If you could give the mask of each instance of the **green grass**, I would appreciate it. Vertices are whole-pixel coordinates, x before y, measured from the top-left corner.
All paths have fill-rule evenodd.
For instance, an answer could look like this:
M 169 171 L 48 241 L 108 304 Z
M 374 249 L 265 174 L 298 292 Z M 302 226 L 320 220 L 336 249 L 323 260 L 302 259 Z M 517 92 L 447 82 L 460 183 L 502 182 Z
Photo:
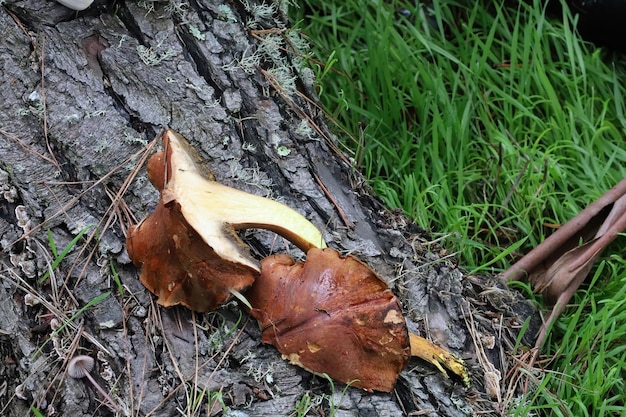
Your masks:
M 337 123 L 337 133 L 374 189 L 390 207 L 402 208 L 415 222 L 435 235 L 445 235 L 448 248 L 458 253 L 458 263 L 468 269 L 497 274 L 514 259 L 505 251 L 513 245 L 521 246 L 513 253 L 520 254 L 537 244 L 553 231 L 551 224 L 562 224 L 626 175 L 626 124 L 624 100 L 626 93 L 626 59 L 607 56 L 605 52 L 581 41 L 575 33 L 575 18 L 567 13 L 547 18 L 540 3 L 434 1 L 430 10 L 415 8 L 414 2 L 349 0 L 305 0 L 293 13 L 294 22 L 311 39 L 316 59 L 327 64 L 317 68 L 320 96 L 328 113 Z M 608 254 L 594 273 L 593 284 L 578 292 L 566 314 L 556 324 L 544 352 L 554 360 L 537 382 L 541 388 L 521 401 L 516 416 L 538 411 L 547 415 L 626 415 L 623 398 L 626 354 L 622 348 L 626 338 L 624 303 L 626 265 L 620 257 Z M 613 253 L 625 253 L 626 243 L 622 238 L 610 248 Z M 411 12 L 407 18 L 397 12 L 400 8 Z

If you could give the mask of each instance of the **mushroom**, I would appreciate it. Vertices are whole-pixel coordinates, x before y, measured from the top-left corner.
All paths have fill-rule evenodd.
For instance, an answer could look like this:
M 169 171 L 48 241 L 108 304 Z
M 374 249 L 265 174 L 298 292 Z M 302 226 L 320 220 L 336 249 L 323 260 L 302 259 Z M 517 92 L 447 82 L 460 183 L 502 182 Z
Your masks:
M 16 386 L 15 391 L 15 396 L 20 399 L 23 400 L 28 400 L 27 396 L 26 395 L 26 388 L 25 383 L 23 383 Z
M 93 2 L 93 0 L 57 0 L 57 2 L 73 10 L 80 11 L 84 10 L 90 6 Z
M 320 231 L 304 217 L 284 204 L 219 184 L 202 164 L 196 152 L 181 135 L 170 129 L 163 134 L 163 151 L 152 156 L 148 163 L 148 178 L 160 192 L 161 198 L 154 212 L 145 220 L 128 229 L 127 250 L 135 265 L 142 268 L 140 278 L 143 284 L 158 297 L 158 303 L 167 307 L 180 304 L 199 312 L 215 310 L 237 293 L 250 286 L 260 271 L 259 263 L 250 255 L 247 247 L 236 234 L 235 230 L 249 228 L 261 228 L 273 231 L 288 239 L 305 252 L 312 247 L 324 247 L 325 243 Z
M 68 365 L 67 372 L 72 378 L 79 379 L 86 377 L 94 387 L 108 402 L 113 409 L 117 411 L 118 406 L 108 394 L 93 378 L 90 374 L 90 372 L 93 368 L 95 360 L 87 355 L 78 355 L 70 360 Z
M 342 258 L 335 250 L 327 249 L 320 231 L 299 213 L 280 203 L 219 184 L 200 162 L 197 154 L 179 133 L 169 130 L 162 136 L 164 151 L 154 154 L 148 163 L 148 178 L 160 192 L 161 198 L 155 210 L 147 219 L 128 229 L 127 250 L 135 265 L 142 268 L 140 279 L 147 288 L 158 296 L 158 303 L 167 307 L 180 304 L 199 312 L 214 310 L 258 280 L 247 295 L 251 315 L 257 319 L 263 330 L 263 342 L 273 344 L 291 362 L 315 373 L 326 374 L 335 379 L 368 390 L 391 391 L 399 374 L 413 354 L 430 361 L 443 371 L 442 365 L 460 375 L 467 385 L 469 379 L 463 362 L 450 353 L 417 336 L 408 333 L 398 300 L 374 271 L 352 256 Z M 236 229 L 263 228 L 279 233 L 307 253 L 307 262 L 296 263 L 287 255 L 274 255 L 258 263 L 250 254 L 247 247 L 236 234 Z
M 250 314 L 259 321 L 262 331 L 262 341 L 275 346 L 289 362 L 316 374 L 326 374 L 335 380 L 371 391 L 392 391 L 399 374 L 406 365 L 411 355 L 417 355 L 433 363 L 443 371 L 441 364 L 456 372 L 460 371 L 467 384 L 467 372 L 462 361 L 426 340 L 408 332 L 399 301 L 373 270 L 353 256 L 342 257 L 336 250 L 312 248 L 307 254 L 306 262 L 294 262 L 292 258 L 282 254 L 270 256 L 261 262 L 262 273 L 246 295 L 252 307 Z

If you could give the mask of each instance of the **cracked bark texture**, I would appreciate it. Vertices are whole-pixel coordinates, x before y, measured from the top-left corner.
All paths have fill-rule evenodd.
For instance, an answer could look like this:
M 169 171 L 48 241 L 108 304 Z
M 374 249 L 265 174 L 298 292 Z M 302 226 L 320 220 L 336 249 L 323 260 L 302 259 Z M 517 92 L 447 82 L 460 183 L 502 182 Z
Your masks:
M 74 350 L 98 358 L 93 376 L 122 406 L 116 415 L 150 416 L 194 415 L 293 416 L 298 406 L 309 415 L 362 416 L 396 416 L 414 413 L 430 416 L 498 415 L 502 406 L 485 390 L 482 365 L 472 334 L 483 341 L 486 358 L 504 375 L 513 363 L 509 356 L 523 322 L 531 317 L 530 336 L 537 325 L 536 311 L 516 293 L 501 286 L 493 277 L 468 277 L 431 250 L 427 237 L 400 215 L 388 211 L 359 185 L 361 181 L 341 154 L 313 102 L 311 79 L 296 52 L 297 34 L 289 31 L 278 7 L 264 14 L 255 2 L 192 1 L 177 11 L 173 2 L 97 2 L 85 12 L 75 13 L 52 1 L 5 1 L 0 13 L 3 35 L 0 40 L 0 231 L 2 248 L 0 270 L 0 415 L 25 416 L 32 405 L 46 415 L 112 415 L 92 386 L 65 376 L 67 359 Z M 428 337 L 466 359 L 472 371 L 472 387 L 466 390 L 457 379 L 447 379 L 428 364 L 412 359 L 392 394 L 369 393 L 331 383 L 286 363 L 272 347 L 260 345 L 260 329 L 232 303 L 215 313 L 196 315 L 181 308 L 161 309 L 141 284 L 125 250 L 126 206 L 139 220 L 155 207 L 158 197 L 141 170 L 125 194 L 119 211 L 111 213 L 112 200 L 139 161 L 136 156 L 165 126 L 179 131 L 197 148 L 219 181 L 246 191 L 279 199 L 300 211 L 323 229 L 329 245 L 359 257 L 373 267 L 400 297 L 411 330 Z M 260 258 L 274 251 L 298 252 L 269 233 L 247 232 L 243 236 Z M 49 239 L 53 239 L 58 254 L 84 229 L 99 223 L 100 233 L 88 243 L 83 236 L 46 281 L 41 279 L 55 258 Z M 222 411 L 206 392 L 196 411 L 192 405 L 204 388 L 220 394 L 228 410 Z M 114 267 L 124 291 L 115 283 Z M 105 230 L 102 220 L 112 220 Z M 475 331 L 468 328 L 471 315 Z

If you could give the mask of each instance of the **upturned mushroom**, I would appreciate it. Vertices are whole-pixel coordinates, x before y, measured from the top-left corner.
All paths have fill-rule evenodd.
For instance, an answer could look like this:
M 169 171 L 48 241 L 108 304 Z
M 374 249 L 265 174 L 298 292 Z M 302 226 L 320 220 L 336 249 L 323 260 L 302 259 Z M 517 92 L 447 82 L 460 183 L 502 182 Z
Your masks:
M 460 376 L 466 385 L 470 381 L 463 361 L 428 341 L 408 332 L 399 301 L 375 272 L 353 256 L 342 257 L 336 250 L 312 248 L 307 254 L 306 262 L 295 262 L 288 255 L 272 255 L 261 262 L 261 274 L 246 296 L 252 307 L 250 314 L 257 319 L 262 330 L 262 341 L 275 346 L 289 362 L 316 374 L 326 374 L 335 380 L 371 391 L 392 391 L 399 373 L 404 369 L 411 355 L 420 357 L 434 364 L 445 374 L 442 365 Z
M 212 174 L 202 165 L 196 152 L 181 135 L 168 129 L 162 137 L 163 150 L 152 156 L 148 164 L 148 178 L 160 192 L 161 198 L 154 212 L 137 225 L 129 228 L 127 239 L 127 250 L 135 265 L 141 268 L 140 280 L 152 292 L 158 296 L 158 303 L 166 307 L 181 304 L 195 311 L 204 312 L 216 309 L 231 298 L 233 293 L 239 292 L 250 286 L 260 271 L 259 263 L 250 254 L 248 248 L 235 233 L 237 229 L 258 228 L 271 230 L 283 236 L 304 251 L 314 247 L 324 247 L 325 243 L 320 231 L 304 217 L 286 205 L 223 185 L 215 181 Z
M 153 155 L 148 164 L 148 178 L 160 192 L 161 198 L 153 214 L 129 230 L 127 240 L 128 252 L 135 265 L 142 268 L 140 277 L 145 286 L 159 297 L 157 302 L 166 307 L 181 304 L 195 311 L 204 312 L 214 309 L 258 280 L 247 295 L 251 305 L 251 315 L 257 319 L 263 330 L 263 341 L 274 345 L 291 362 L 315 373 L 326 374 L 335 379 L 368 390 L 391 391 L 399 374 L 412 354 L 435 364 L 445 375 L 444 367 L 459 375 L 467 386 L 469 378 L 463 361 L 419 336 L 408 333 L 398 300 L 374 271 L 352 256 L 342 257 L 334 250 L 327 249 L 320 231 L 296 211 L 280 203 L 218 184 L 200 162 L 196 153 L 179 134 L 169 130 L 163 136 L 163 151 Z M 268 257 L 259 264 L 236 234 L 236 229 L 265 228 L 283 236 L 307 253 L 307 261 L 296 263 L 285 254 Z

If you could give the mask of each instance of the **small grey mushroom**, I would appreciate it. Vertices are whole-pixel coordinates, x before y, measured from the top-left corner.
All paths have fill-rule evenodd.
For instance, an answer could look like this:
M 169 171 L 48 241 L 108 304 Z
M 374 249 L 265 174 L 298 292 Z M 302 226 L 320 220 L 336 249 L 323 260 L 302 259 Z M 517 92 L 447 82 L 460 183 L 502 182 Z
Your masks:
M 27 306 L 32 307 L 41 303 L 40 299 L 34 295 L 30 293 L 26 293 L 24 297 L 24 302 Z
M 20 399 L 23 400 L 28 400 L 26 393 L 25 383 L 23 383 L 15 387 L 15 396 Z
M 90 374 L 90 372 L 93 368 L 95 363 L 94 359 L 86 355 L 78 355 L 70 360 L 67 369 L 67 373 L 73 378 L 79 379 L 86 377 L 91 382 L 94 387 L 109 403 L 114 410 L 118 410 L 118 405 L 98 383 L 94 379 Z
M 93 2 L 93 0 L 57 0 L 57 2 L 63 5 L 68 8 L 78 11 L 84 10 L 90 6 Z

